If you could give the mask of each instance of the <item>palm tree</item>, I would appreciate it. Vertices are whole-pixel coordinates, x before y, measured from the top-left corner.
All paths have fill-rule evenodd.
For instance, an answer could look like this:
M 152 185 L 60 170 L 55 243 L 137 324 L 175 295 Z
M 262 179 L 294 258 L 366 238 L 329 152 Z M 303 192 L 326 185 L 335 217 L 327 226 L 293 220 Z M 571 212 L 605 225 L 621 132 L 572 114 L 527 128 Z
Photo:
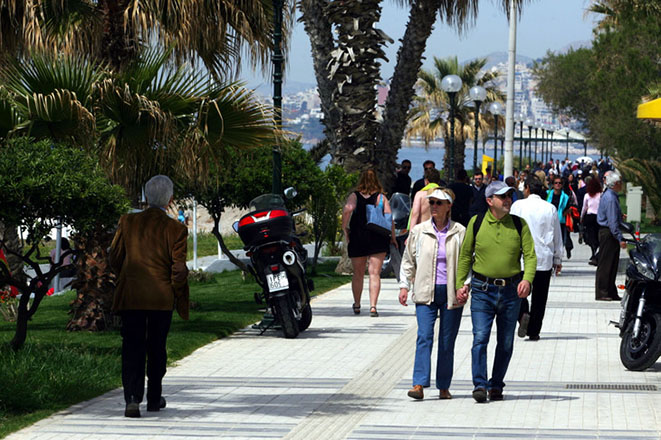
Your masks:
M 586 9 L 586 13 L 592 13 L 602 16 L 595 30 L 598 31 L 605 31 L 619 27 L 621 18 L 635 14 L 643 14 L 657 17 L 661 15 L 661 5 L 658 1 L 640 0 L 593 0 L 591 5 Z
M 273 10 L 272 0 L 217 0 L 195 1 L 169 0 L 78 0 L 56 1 L 28 0 L 0 0 L 0 54 L 26 55 L 35 50 L 83 54 L 107 63 L 116 71 L 128 65 L 148 46 L 173 47 L 177 61 L 200 61 L 214 77 L 221 78 L 237 72 L 241 55 L 246 54 L 254 64 L 266 65 L 269 59 Z
M 410 6 L 408 24 L 399 49 L 394 73 L 389 83 L 389 91 L 382 118 L 375 126 L 374 117 L 376 106 L 369 107 L 369 103 L 374 103 L 375 85 L 380 83 L 380 59 L 384 58 L 383 45 L 391 39 L 380 31 L 363 25 L 377 21 L 383 0 L 374 0 L 359 2 L 335 2 L 328 0 L 301 0 L 299 6 L 303 14 L 301 18 L 311 43 L 313 61 L 321 103 L 326 138 L 333 163 L 342 163 L 347 172 L 373 165 L 379 170 L 379 176 L 388 188 L 405 129 L 409 108 L 415 92 L 414 88 L 428 39 L 438 16 L 445 23 L 461 31 L 473 22 L 478 12 L 479 0 L 398 0 L 397 3 Z M 500 0 L 502 7 L 507 12 L 510 1 L 515 1 L 520 10 L 526 0 Z M 361 78 L 359 89 L 353 88 L 347 89 L 345 84 Z M 330 74 L 338 59 L 341 63 L 342 74 Z M 365 33 L 371 36 L 366 44 L 355 35 Z M 339 14 L 333 12 L 342 7 L 348 12 Z M 339 136 L 349 130 L 354 136 Z M 343 23 L 351 16 L 349 26 Z M 358 27 L 358 31 L 354 29 L 354 22 Z M 358 139 L 362 144 L 357 148 Z M 357 76 L 351 72 L 361 72 Z M 341 126 L 351 124 L 350 128 Z
M 504 97 L 502 92 L 496 88 L 494 81 L 500 74 L 496 71 L 490 71 L 482 72 L 487 60 L 483 58 L 471 61 L 462 66 L 458 62 L 457 57 L 442 59 L 434 57 L 434 66 L 432 70 L 422 69 L 419 74 L 418 87 L 420 91 L 419 95 L 414 98 L 412 108 L 409 115 L 410 123 L 406 133 L 407 140 L 419 136 L 427 145 L 432 141 L 442 136 L 446 146 L 450 144 L 450 123 L 449 118 L 450 102 L 448 94 L 441 88 L 441 79 L 447 75 L 454 74 L 459 76 L 462 81 L 462 87 L 456 96 L 453 111 L 455 119 L 455 155 L 454 159 L 455 167 L 463 168 L 465 157 L 465 148 L 466 140 L 473 136 L 475 124 L 474 112 L 468 90 L 475 85 L 483 86 L 487 91 L 487 98 L 485 102 L 502 101 Z M 449 176 L 449 149 L 445 147 L 444 165 L 445 173 Z M 484 119 L 480 117 L 481 133 L 488 133 L 488 122 Z

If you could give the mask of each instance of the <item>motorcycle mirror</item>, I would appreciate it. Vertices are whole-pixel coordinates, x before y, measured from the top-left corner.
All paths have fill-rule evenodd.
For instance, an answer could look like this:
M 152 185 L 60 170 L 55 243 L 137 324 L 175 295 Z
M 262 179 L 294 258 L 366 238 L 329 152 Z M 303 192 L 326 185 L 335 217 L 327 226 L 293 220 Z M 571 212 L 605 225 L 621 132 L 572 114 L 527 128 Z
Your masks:
M 297 193 L 296 189 L 293 187 L 289 187 L 284 190 L 284 194 L 287 199 L 293 199 L 295 196 L 296 198 Z
M 238 231 L 239 221 L 235 221 L 232 225 L 233 230 L 238 233 Z
M 631 223 L 625 222 L 621 222 L 621 228 L 626 232 L 632 235 L 634 235 L 635 230 L 633 225 Z

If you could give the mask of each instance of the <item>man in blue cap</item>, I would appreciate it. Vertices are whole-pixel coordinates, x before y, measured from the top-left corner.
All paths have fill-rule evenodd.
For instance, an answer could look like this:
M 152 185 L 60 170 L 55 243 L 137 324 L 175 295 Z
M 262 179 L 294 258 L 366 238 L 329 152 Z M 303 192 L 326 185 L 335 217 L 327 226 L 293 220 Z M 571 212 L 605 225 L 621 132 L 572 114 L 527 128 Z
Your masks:
M 467 301 L 469 288 L 472 292 L 471 313 L 473 327 L 472 370 L 474 388 L 473 397 L 478 403 L 486 402 L 487 392 L 491 401 L 503 400 L 504 379 L 512 354 L 514 336 L 521 300 L 529 295 L 536 268 L 536 258 L 533 238 L 527 224 L 522 218 L 510 215 L 513 189 L 501 181 L 493 181 L 484 192 L 489 209 L 484 215 L 476 215 L 470 220 L 459 256 L 456 287 L 458 301 Z M 494 318 L 497 324 L 497 344 L 491 379 L 487 380 L 487 347 Z M 472 269 L 471 284 L 462 285 Z M 523 254 L 524 268 L 522 273 L 520 261 Z

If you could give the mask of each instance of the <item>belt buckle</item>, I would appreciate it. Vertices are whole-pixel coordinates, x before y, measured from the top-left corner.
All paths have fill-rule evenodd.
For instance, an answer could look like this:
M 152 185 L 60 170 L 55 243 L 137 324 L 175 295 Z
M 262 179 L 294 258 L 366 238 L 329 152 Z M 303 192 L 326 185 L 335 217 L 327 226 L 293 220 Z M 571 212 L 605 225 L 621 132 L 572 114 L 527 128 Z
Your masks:
M 494 279 L 494 285 L 501 287 L 507 286 L 506 285 L 506 280 L 504 279 Z

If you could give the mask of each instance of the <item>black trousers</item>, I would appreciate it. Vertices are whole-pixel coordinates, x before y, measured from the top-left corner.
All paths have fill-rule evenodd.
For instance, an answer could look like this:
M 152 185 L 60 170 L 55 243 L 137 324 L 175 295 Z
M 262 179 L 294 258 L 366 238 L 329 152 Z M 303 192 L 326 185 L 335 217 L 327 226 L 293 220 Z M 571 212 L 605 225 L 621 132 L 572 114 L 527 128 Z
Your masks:
M 620 250 L 619 243 L 608 228 L 602 227 L 599 230 L 599 253 L 598 264 L 596 274 L 596 290 L 595 294 L 597 299 L 606 297 L 615 298 L 618 296 L 615 281 L 617 274 Z
M 147 375 L 148 379 L 147 402 L 158 403 L 162 392 L 162 379 L 165 375 L 167 358 L 166 343 L 172 317 L 172 311 L 131 310 L 122 312 L 122 379 L 125 400 L 127 404 L 132 398 L 139 402 L 143 400 L 145 376 L 145 361 L 147 357 Z
M 522 299 L 521 303 L 521 307 L 519 315 L 519 320 L 524 313 L 529 313 L 530 316 L 527 333 L 528 336 L 539 336 L 542 327 L 542 323 L 545 313 L 545 308 L 547 303 L 550 281 L 553 269 L 546 271 L 536 271 L 535 276 L 533 280 L 530 298 L 531 302 L 530 307 L 527 298 Z
M 594 214 L 586 214 L 584 217 L 583 222 L 585 229 L 585 242 L 590 246 L 592 253 L 591 259 L 596 256 L 599 245 L 599 238 L 598 236 L 599 226 L 596 219 L 598 215 Z

